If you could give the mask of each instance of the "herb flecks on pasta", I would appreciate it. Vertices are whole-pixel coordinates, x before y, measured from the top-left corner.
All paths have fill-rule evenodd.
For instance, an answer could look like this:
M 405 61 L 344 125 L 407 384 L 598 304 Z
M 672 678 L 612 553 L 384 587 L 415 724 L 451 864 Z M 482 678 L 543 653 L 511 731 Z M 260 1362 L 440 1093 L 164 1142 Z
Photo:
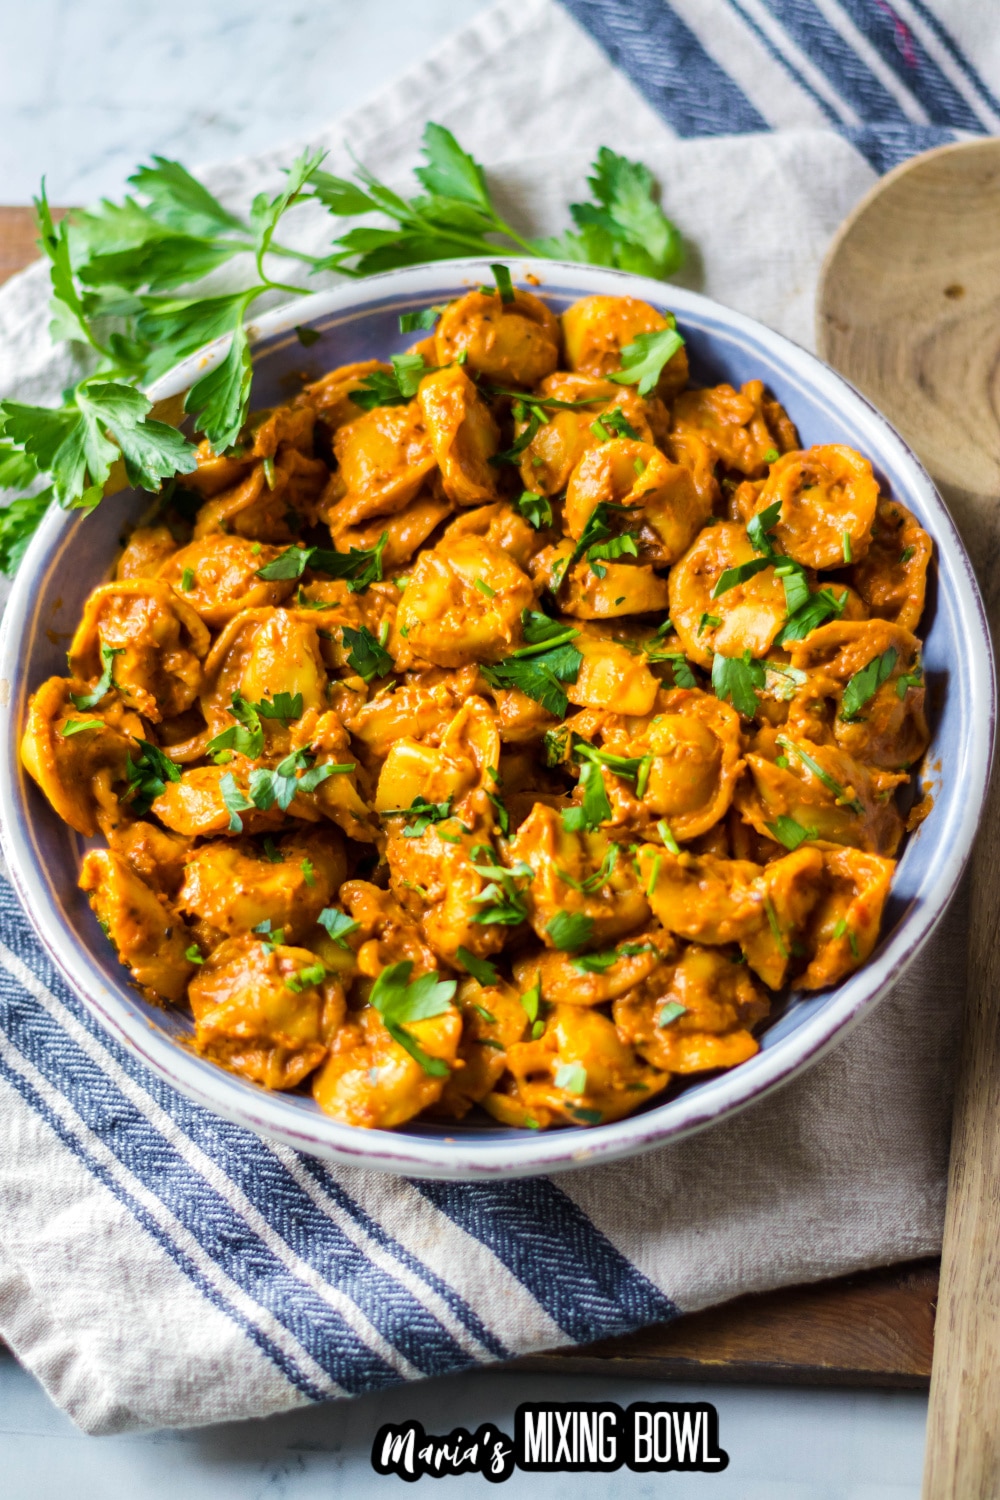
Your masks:
M 198 1052 L 264 1088 L 307 1091 L 336 1119 L 363 1127 L 396 1128 L 417 1117 L 461 1118 L 476 1106 L 511 1127 L 590 1126 L 622 1117 L 693 1076 L 738 1065 L 756 1053 L 773 991 L 835 985 L 870 956 L 905 828 L 902 797 L 928 742 L 918 626 L 931 542 L 900 503 L 883 496 L 865 458 L 840 444 L 803 449 L 790 419 L 760 382 L 691 390 L 684 341 L 671 315 L 635 298 L 587 297 L 558 315 L 539 290 L 516 287 L 498 263 L 493 284 L 405 319 L 420 341 L 406 353 L 335 369 L 276 409 L 250 417 L 224 452 L 203 442 L 152 520 L 127 539 L 113 579 L 92 591 L 69 652 L 70 677 L 45 681 L 30 700 L 23 761 L 59 815 L 83 836 L 105 838 L 84 857 L 80 883 L 133 982 L 150 999 L 190 1010 Z

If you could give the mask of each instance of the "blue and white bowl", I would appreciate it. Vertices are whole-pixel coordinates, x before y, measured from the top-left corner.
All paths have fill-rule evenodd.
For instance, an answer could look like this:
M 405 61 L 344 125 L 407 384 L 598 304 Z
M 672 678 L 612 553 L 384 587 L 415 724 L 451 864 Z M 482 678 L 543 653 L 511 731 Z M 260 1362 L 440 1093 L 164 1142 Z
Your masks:
M 789 996 L 762 1037 L 760 1054 L 733 1070 L 689 1085 L 625 1120 L 584 1130 L 517 1131 L 486 1120 L 414 1124 L 392 1132 L 367 1131 L 332 1121 L 307 1096 L 267 1092 L 200 1058 L 183 1043 L 191 1024 L 180 1012 L 157 1008 L 136 995 L 76 884 L 84 841 L 58 818 L 20 765 L 18 747 L 28 696 L 48 675 L 65 673 L 65 647 L 89 591 L 109 574 L 123 535 L 150 505 L 149 495 L 127 491 L 108 499 L 93 515 L 53 510 L 44 521 L 19 570 L 0 632 L 0 834 L 9 869 L 30 921 L 67 981 L 108 1029 L 163 1078 L 206 1107 L 281 1143 L 336 1161 L 419 1177 L 466 1179 L 534 1174 L 620 1158 L 655 1147 L 726 1117 L 806 1068 L 845 1035 L 916 959 L 948 905 L 968 858 L 984 802 L 994 737 L 995 681 L 988 631 L 974 573 L 952 521 L 924 468 L 886 420 L 842 378 L 787 339 L 692 292 L 618 272 L 560 263 L 510 261 L 515 281 L 529 270 L 540 279 L 539 292 L 557 311 L 586 294 L 632 295 L 675 311 L 698 384 L 763 379 L 797 425 L 803 444 L 848 443 L 870 458 L 883 488 L 913 511 L 934 540 L 935 554 L 922 627 L 930 704 L 933 810 L 906 843 L 886 911 L 882 940 L 863 969 L 834 990 Z M 401 350 L 412 340 L 398 332 L 398 314 L 448 300 L 491 277 L 486 262 L 463 261 L 393 272 L 337 287 L 260 317 L 254 331 L 254 405 L 275 405 L 299 389 L 298 375 Z M 225 341 L 179 365 L 149 392 L 157 401 L 182 392 L 225 355 Z M 322 336 L 306 349 L 294 330 L 304 325 Z

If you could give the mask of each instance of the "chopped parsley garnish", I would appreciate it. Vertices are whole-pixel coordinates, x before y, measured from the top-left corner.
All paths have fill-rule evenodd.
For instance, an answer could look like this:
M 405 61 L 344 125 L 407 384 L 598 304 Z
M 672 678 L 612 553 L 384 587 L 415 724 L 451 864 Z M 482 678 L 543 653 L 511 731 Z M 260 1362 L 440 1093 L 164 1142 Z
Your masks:
M 433 305 L 422 309 L 405 313 L 399 315 L 399 332 L 404 333 L 422 330 L 426 331 L 431 330 L 444 310 L 444 305 Z
M 491 792 L 487 792 L 488 799 L 494 810 L 497 824 L 501 834 L 505 836 L 509 834 L 510 828 L 510 820 L 508 810 L 498 795 Z
M 65 737 L 69 737 L 91 729 L 101 729 L 105 727 L 105 721 L 101 719 L 92 719 L 88 720 L 65 720 L 60 733 Z
M 671 325 L 661 330 L 640 334 L 621 350 L 622 369 L 607 376 L 609 380 L 620 383 L 637 385 L 639 395 L 644 396 L 653 391 L 659 380 L 664 368 L 684 345 L 684 340 L 678 332 L 672 317 L 668 315 Z
M 295 993 L 300 993 L 306 988 L 316 986 L 322 983 L 326 976 L 326 968 L 322 961 L 317 960 L 314 964 L 306 966 L 289 976 L 285 980 L 285 987 Z
M 350 774 L 357 768 L 355 763 L 326 763 L 314 766 L 312 752 L 304 747 L 289 754 L 274 769 L 256 768 L 250 772 L 249 793 L 253 805 L 262 811 L 267 811 L 276 803 L 283 811 L 287 810 L 296 795 L 312 793 L 333 774 Z
M 350 592 L 359 592 L 383 578 L 382 556 L 388 541 L 388 531 L 383 533 L 373 548 L 351 548 L 347 553 L 316 547 L 302 548 L 293 544 L 269 563 L 257 570 L 257 575 L 265 581 L 293 580 L 301 577 L 307 566 L 332 578 L 344 580 Z M 325 607 L 320 604 L 307 601 L 307 607 Z
M 421 1067 L 429 1076 L 445 1078 L 451 1071 L 446 1063 L 427 1054 L 407 1029 L 410 1024 L 449 1012 L 457 986 L 454 980 L 442 981 L 436 973 L 426 973 L 410 983 L 413 966 L 412 960 L 403 960 L 385 968 L 376 979 L 369 998 L 372 1006 L 380 1015 L 390 1035 Z
M 917 688 L 923 685 L 923 670 L 919 664 L 914 667 L 912 672 L 901 675 L 897 680 L 896 688 L 898 699 L 903 700 L 909 687 Z
M 706 628 L 719 628 L 723 621 L 718 617 L 703 611 L 700 617 L 697 634 L 700 638 Z
M 635 516 L 637 507 L 602 501 L 597 504 L 588 519 L 582 533 L 573 550 L 559 568 L 558 578 L 553 577 L 553 588 L 558 590 L 573 565 L 595 545 L 616 535 L 616 527 L 611 523 L 615 516 Z
M 422 794 L 417 794 L 409 809 L 391 809 L 383 811 L 380 815 L 383 819 L 398 817 L 413 817 L 413 822 L 408 824 L 401 830 L 404 837 L 411 838 L 421 837 L 430 824 L 444 821 L 451 816 L 452 802 L 450 798 L 443 802 L 433 803 L 424 798 Z
M 465 946 L 460 946 L 456 952 L 456 957 L 469 974 L 485 987 L 495 986 L 499 981 L 500 977 L 498 971 L 492 963 L 473 954 Z M 495 1019 L 489 1016 L 491 1022 Z
M 556 873 L 561 881 L 572 889 L 584 894 L 592 894 L 601 889 L 608 881 L 616 866 L 619 850 L 617 844 L 612 844 L 605 855 L 600 868 L 590 876 L 580 880 L 561 869 L 557 868 Z
M 366 683 L 374 678 L 388 675 L 394 668 L 393 658 L 375 636 L 363 624 L 357 631 L 346 625 L 342 627 L 343 644 L 347 652 L 347 662 Z
M 658 1013 L 657 1022 L 658 1027 L 663 1028 L 675 1021 L 681 1016 L 687 1013 L 688 1008 L 675 1000 L 664 1004 Z
M 657 827 L 664 845 L 671 854 L 679 855 L 681 851 L 676 839 L 666 819 L 662 819 L 657 822 Z
M 519 691 L 536 701 L 558 718 L 564 718 L 568 710 L 568 699 L 562 684 L 576 682 L 583 656 L 571 642 L 580 632 L 559 625 L 546 617 L 532 614 L 531 621 L 547 621 L 546 628 L 553 627 L 562 644 L 554 644 L 557 638 L 554 633 L 533 642 L 526 623 L 525 636 L 529 644 L 494 665 L 481 665 L 480 672 L 494 688 Z
M 650 662 L 664 662 L 670 665 L 675 685 L 682 688 L 692 689 L 697 687 L 697 680 L 691 667 L 685 656 L 681 653 L 651 652 L 649 656 Z
M 312 889 L 316 885 L 315 868 L 312 862 L 308 857 L 304 857 L 300 863 L 300 868 L 305 884 Z
M 283 721 L 286 724 L 301 717 L 303 712 L 303 697 L 300 692 L 293 695 L 283 691 L 276 694 L 272 701 L 265 698 L 254 705 L 260 717 Z
M 587 761 L 580 769 L 579 785 L 584 790 L 580 803 L 563 810 L 561 817 L 564 829 L 573 833 L 596 830 L 604 820 L 610 820 L 612 811 L 599 764 L 595 761 Z
M 775 909 L 770 898 L 766 897 L 764 901 L 765 910 L 770 928 L 781 957 L 788 960 L 789 952 L 783 938 Z
M 819 836 L 816 827 L 804 827 L 793 818 L 786 815 L 778 815 L 775 822 L 765 824 L 772 837 L 790 851 L 794 851 L 805 841 L 814 840 Z
M 262 851 L 265 859 L 269 862 L 275 864 L 284 862 L 284 858 L 280 851 L 276 848 L 272 837 L 269 835 L 264 838 Z
M 720 575 L 712 591 L 711 598 L 717 598 L 735 587 L 744 583 L 768 567 L 773 565 L 771 559 L 766 557 L 749 560 L 735 567 L 725 569 Z
M 899 565 L 905 565 L 914 556 L 916 549 L 913 545 L 907 547 L 901 552 L 899 560 Z
M 849 564 L 853 561 L 851 539 L 850 531 L 845 530 L 842 534 L 842 547 L 844 563 Z
M 536 976 L 536 982 L 534 986 L 520 996 L 520 1001 L 529 1021 L 534 1024 L 538 1019 L 541 1002 L 541 981 L 539 972 Z
M 255 805 L 244 793 L 237 783 L 232 772 L 226 772 L 220 779 L 219 787 L 224 805 L 229 814 L 229 832 L 238 833 L 243 832 L 243 822 L 240 814 L 253 809 Z
M 658 881 L 661 864 L 661 856 L 657 854 L 653 857 L 650 876 L 645 889 L 645 894 L 647 899 L 651 898 L 655 893 Z
M 477 577 L 474 581 L 475 588 L 487 598 L 492 600 L 496 595 L 496 590 L 486 583 L 481 577 Z
M 582 1064 L 578 1063 L 558 1065 L 554 1071 L 553 1080 L 556 1087 L 570 1094 L 579 1096 L 586 1093 L 587 1085 L 587 1073 Z
M 264 734 L 260 721 L 260 706 L 247 701 L 237 690 L 232 696 L 229 711 L 238 722 L 210 739 L 206 746 L 206 753 L 219 763 L 226 763 L 234 752 L 251 759 L 259 759 L 264 747 Z
M 739 713 L 747 718 L 753 718 L 760 706 L 756 691 L 765 688 L 765 669 L 762 662 L 752 659 L 748 649 L 741 658 L 731 658 L 715 653 L 712 672 L 712 686 L 716 696 L 721 700 L 728 700 Z
M 885 652 L 874 658 L 850 678 L 845 688 L 841 703 L 840 719 L 845 722 L 855 721 L 859 716 L 859 711 L 876 693 L 892 674 L 898 658 L 896 647 L 889 646 Z
M 591 433 L 601 442 L 609 441 L 614 437 L 625 438 L 641 442 L 641 436 L 625 417 L 620 407 L 615 407 L 595 420 L 590 427 Z
M 769 464 L 772 464 L 777 461 L 780 456 L 778 450 L 774 448 L 769 448 L 764 454 L 764 461 Z
M 343 949 L 348 950 L 350 946 L 347 941 L 348 935 L 360 929 L 360 923 L 356 920 L 349 917 L 342 911 L 334 907 L 328 907 L 319 913 L 317 920 L 334 942 Z
M 781 509 L 781 501 L 772 504 L 752 517 L 746 528 L 748 538 L 756 551 L 770 557 L 776 556 L 770 534 L 780 519 Z
M 583 913 L 571 913 L 560 910 L 547 924 L 545 930 L 554 947 L 562 951 L 574 952 L 584 947 L 590 941 L 595 923 L 592 918 Z
M 125 648 L 112 648 L 102 645 L 100 649 L 100 655 L 103 665 L 103 671 L 93 690 L 81 695 L 70 694 L 71 701 L 78 710 L 88 710 L 96 707 L 105 696 L 116 686 L 113 675 L 114 657 L 124 653 Z
M 858 815 L 864 812 L 863 806 L 858 799 L 848 799 L 847 789 L 819 764 L 814 757 L 797 744 L 784 736 L 778 735 L 776 739 L 776 743 L 796 755 L 807 768 L 834 797 L 838 803 L 842 803 Z
M 156 746 L 143 739 L 136 739 L 135 743 L 140 747 L 140 756 L 134 760 L 130 757 L 126 768 L 129 788 L 126 798 L 133 812 L 141 817 L 164 791 L 167 783 L 181 781 L 181 769 Z
M 518 511 L 531 525 L 534 529 L 538 530 L 550 527 L 553 523 L 553 512 L 551 503 L 546 496 L 526 489 L 515 503 Z
M 836 925 L 833 932 L 834 939 L 839 939 L 846 935 L 848 939 L 852 954 L 856 960 L 860 958 L 860 954 L 855 932 L 849 925 L 845 919 L 841 918 Z
M 573 966 L 582 972 L 595 973 L 604 973 L 618 961 L 621 956 L 616 949 L 607 951 L 582 955 L 572 960 Z
M 496 863 L 492 850 L 483 845 L 488 852 L 489 863 L 474 863 L 473 869 L 488 882 L 484 890 L 472 899 L 481 908 L 471 917 L 474 922 L 489 925 L 515 926 L 527 919 L 528 913 L 523 892 L 516 883 L 518 879 L 531 879 L 534 873 L 526 863 L 519 862 L 509 869 Z
M 791 615 L 775 639 L 775 645 L 782 646 L 789 642 L 805 638 L 814 629 L 832 617 L 838 618 L 842 615 L 849 596 L 846 588 L 838 601 L 831 589 L 825 588 L 809 595 L 807 601 Z
M 404 405 L 416 396 L 421 380 L 438 367 L 427 366 L 421 353 L 391 355 L 391 371 L 375 370 L 363 378 L 359 387 L 348 392 L 350 400 L 363 411 L 370 411 L 378 407 Z
M 181 582 L 181 590 L 185 592 L 191 591 L 195 584 L 195 577 L 194 573 L 189 567 L 185 567 L 182 571 Z
M 193 943 L 185 950 L 185 958 L 190 962 L 196 965 L 200 965 L 204 963 L 204 958 L 197 944 Z
M 502 263 L 490 263 L 490 269 L 494 277 L 495 285 L 495 290 L 505 305 L 514 304 L 515 298 L 509 267 Z M 487 292 L 492 293 L 494 289 L 482 288 Z
M 603 579 L 608 571 L 601 563 L 600 559 L 615 560 L 624 555 L 638 557 L 638 551 L 634 538 L 626 533 L 589 547 L 586 556 L 592 570 L 597 577 Z

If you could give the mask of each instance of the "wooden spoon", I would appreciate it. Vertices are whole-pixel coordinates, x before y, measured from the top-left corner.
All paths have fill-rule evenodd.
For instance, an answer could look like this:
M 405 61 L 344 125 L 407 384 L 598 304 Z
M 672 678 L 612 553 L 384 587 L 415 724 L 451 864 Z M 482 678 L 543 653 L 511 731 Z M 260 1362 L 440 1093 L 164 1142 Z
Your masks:
M 842 226 L 827 256 L 817 299 L 818 351 L 886 414 L 927 465 L 963 534 L 982 588 L 994 642 L 1000 640 L 1000 139 L 943 147 L 915 158 L 883 178 Z M 923 1490 L 924 1500 L 995 1500 L 1000 1494 L 1000 941 L 1000 769 L 996 765 L 973 861 L 968 989 L 954 1119 Z

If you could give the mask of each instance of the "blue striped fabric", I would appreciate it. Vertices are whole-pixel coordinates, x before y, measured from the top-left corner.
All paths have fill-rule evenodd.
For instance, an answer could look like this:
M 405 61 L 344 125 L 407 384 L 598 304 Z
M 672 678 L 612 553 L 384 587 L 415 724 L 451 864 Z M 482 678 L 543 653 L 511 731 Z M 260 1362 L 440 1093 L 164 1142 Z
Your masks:
M 824 123 L 848 139 L 880 174 L 916 153 L 955 140 L 956 132 L 993 133 L 1000 131 L 1000 102 L 943 19 L 923 0 L 745 0 L 600 0 L 561 0 L 678 136 L 689 137 L 774 129 L 772 85 L 761 79 L 759 91 L 745 57 L 758 48 L 784 72 L 788 90 L 781 100 L 781 123 L 800 100 L 803 124 Z
M 10 887 L 0 879 L 0 1081 L 115 1201 L 166 1264 L 246 1341 L 240 1347 L 269 1363 L 293 1398 L 316 1400 L 374 1390 L 408 1379 L 448 1373 L 519 1352 L 501 1297 L 478 1296 L 458 1270 L 473 1253 L 521 1300 L 518 1315 L 555 1340 L 586 1342 L 674 1317 L 678 1308 L 597 1227 L 561 1186 L 545 1180 L 465 1185 L 429 1182 L 408 1186 L 410 1212 L 427 1217 L 426 1241 L 404 1234 L 390 1191 L 372 1192 L 356 1176 L 267 1144 L 173 1092 L 103 1030 L 62 981 L 25 922 Z M 853 144 L 878 172 L 960 133 L 1000 131 L 1000 102 L 940 15 L 921 0 L 606 0 L 562 0 L 677 136 L 689 137 L 765 131 L 790 122 L 830 128 Z M 429 1244 L 446 1245 L 447 1255 L 432 1255 Z

